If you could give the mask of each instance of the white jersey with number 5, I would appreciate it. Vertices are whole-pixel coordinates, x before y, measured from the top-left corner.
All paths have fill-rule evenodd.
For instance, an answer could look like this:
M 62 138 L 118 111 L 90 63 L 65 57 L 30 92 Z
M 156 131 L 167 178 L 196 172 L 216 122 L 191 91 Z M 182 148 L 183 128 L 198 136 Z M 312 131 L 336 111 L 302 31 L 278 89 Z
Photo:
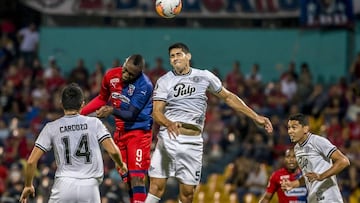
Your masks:
M 331 156 L 337 149 L 329 140 L 321 136 L 309 133 L 306 141 L 300 145 L 301 144 L 296 144 L 294 148 L 295 153 L 298 164 L 304 174 L 311 172 L 319 174 L 329 169 L 332 165 Z M 308 189 L 308 201 L 311 203 L 341 203 L 343 202 L 342 198 L 335 175 L 322 181 L 318 181 L 310 182 L 305 177 L 305 182 Z
M 66 177 L 82 179 L 95 178 L 103 178 L 103 161 L 100 146 L 99 144 L 105 139 L 111 137 L 110 133 L 98 118 L 79 115 L 72 115 L 70 116 L 64 116 L 52 122 L 47 123 L 39 135 L 36 141 L 35 146 L 46 152 L 53 148 L 57 166 L 55 177 Z
M 206 91 L 208 90 L 214 92 L 220 92 L 222 88 L 222 84 L 219 78 L 209 71 L 191 68 L 189 73 L 185 75 L 177 75 L 173 70 L 158 79 L 154 92 L 153 100 L 161 100 L 166 102 L 165 111 L 165 116 L 170 120 L 174 122 L 181 122 L 191 124 L 197 126 L 201 130 L 204 128 L 205 116 L 207 105 L 207 100 Z

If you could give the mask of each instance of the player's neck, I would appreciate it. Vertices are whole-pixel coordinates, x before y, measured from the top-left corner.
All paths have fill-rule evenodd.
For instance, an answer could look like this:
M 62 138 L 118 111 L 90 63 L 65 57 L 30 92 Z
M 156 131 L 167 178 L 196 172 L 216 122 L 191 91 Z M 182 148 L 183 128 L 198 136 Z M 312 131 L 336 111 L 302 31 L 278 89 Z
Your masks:
M 186 75 L 190 72 L 191 68 L 189 67 L 185 67 L 184 69 L 178 70 L 175 69 L 174 72 L 175 70 L 176 75 Z
M 64 110 L 64 114 L 67 115 L 74 115 L 79 114 L 79 111 L 77 110 Z

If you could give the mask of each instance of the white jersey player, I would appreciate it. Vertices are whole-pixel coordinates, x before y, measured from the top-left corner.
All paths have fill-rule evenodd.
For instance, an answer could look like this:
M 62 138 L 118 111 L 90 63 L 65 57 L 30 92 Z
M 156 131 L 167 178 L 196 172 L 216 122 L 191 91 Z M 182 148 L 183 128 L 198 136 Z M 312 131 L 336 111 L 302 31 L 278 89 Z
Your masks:
M 122 170 L 127 171 L 126 167 L 123 163 L 118 149 L 114 143 L 107 129 L 98 118 L 79 115 L 79 111 L 84 102 L 83 94 L 79 86 L 71 84 L 63 89 L 62 98 L 62 103 L 65 115 L 57 120 L 47 123 L 40 133 L 35 143 L 35 146 L 28 160 L 25 175 L 25 187 L 20 199 L 21 202 L 26 202 L 27 197 L 35 192 L 32 183 L 37 162 L 44 153 L 53 149 L 55 155 L 57 167 L 55 175 L 55 181 L 51 193 L 49 202 L 100 202 L 99 184 L 101 183 L 104 174 L 103 167 L 103 161 L 100 147 L 100 143 L 107 150 L 111 157 Z
M 290 117 L 288 123 L 288 131 L 291 141 L 296 143 L 294 150 L 298 164 L 302 171 L 306 175 L 298 180 L 290 182 L 286 180 L 283 184 L 283 189 L 288 190 L 295 187 L 306 184 L 308 191 L 308 203 L 343 203 L 343 201 L 336 178 L 336 174 L 337 174 L 350 164 L 349 159 L 326 138 L 310 133 L 308 123 L 306 117 L 302 114 L 296 114 L 291 116 Z
M 150 181 L 150 186 L 149 193 L 145 202 L 148 203 L 154 203 L 158 202 L 164 193 L 167 178 L 174 177 L 178 179 L 180 186 L 180 191 L 179 198 L 182 203 L 188 203 L 192 202 L 195 187 L 200 181 L 202 163 L 203 147 L 202 131 L 204 126 L 207 103 L 207 99 L 206 94 L 207 90 L 221 98 L 231 107 L 236 111 L 245 114 L 264 127 L 268 132 L 272 132 L 272 126 L 268 118 L 258 115 L 251 109 L 238 97 L 223 87 L 220 80 L 213 74 L 206 70 L 201 70 L 190 67 L 190 63 L 191 55 L 187 46 L 182 43 L 177 43 L 169 47 L 170 62 L 174 70 L 159 78 L 155 87 L 153 99 L 154 103 L 153 108 L 153 115 L 154 119 L 160 126 L 159 139 L 152 157 L 149 171 Z

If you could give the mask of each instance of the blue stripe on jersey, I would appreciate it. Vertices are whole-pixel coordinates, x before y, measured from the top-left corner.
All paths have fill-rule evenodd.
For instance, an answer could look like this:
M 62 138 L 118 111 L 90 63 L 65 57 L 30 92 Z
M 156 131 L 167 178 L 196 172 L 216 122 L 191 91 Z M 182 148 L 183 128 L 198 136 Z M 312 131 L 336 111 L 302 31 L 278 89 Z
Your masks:
M 147 170 L 131 170 L 128 172 L 132 174 L 137 173 L 141 173 L 142 174 L 147 173 Z
M 132 188 L 132 192 L 135 193 L 139 193 L 146 194 L 146 190 L 145 186 L 136 186 Z
M 153 120 L 151 115 L 153 106 L 152 103 L 153 85 L 149 78 L 143 73 L 134 83 L 130 84 L 122 84 L 124 85 L 122 89 L 122 95 L 130 99 L 130 104 L 140 110 L 139 114 L 135 121 L 131 121 L 127 122 L 125 120 L 125 130 L 132 130 L 137 129 L 150 130 L 152 126 Z M 129 110 L 129 104 L 125 102 L 121 102 L 120 106 L 120 110 Z
M 46 148 L 37 143 L 35 143 L 35 146 L 42 150 L 42 151 L 47 152 Z
M 106 134 L 99 139 L 98 140 L 99 144 L 100 143 L 106 139 L 107 138 L 111 138 L 111 135 L 110 134 Z

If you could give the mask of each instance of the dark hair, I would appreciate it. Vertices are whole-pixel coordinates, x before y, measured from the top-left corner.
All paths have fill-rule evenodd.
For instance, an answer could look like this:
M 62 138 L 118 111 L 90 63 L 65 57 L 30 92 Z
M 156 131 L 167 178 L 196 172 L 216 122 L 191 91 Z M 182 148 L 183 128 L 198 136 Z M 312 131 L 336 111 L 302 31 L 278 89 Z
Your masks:
M 64 88 L 62 92 L 62 105 L 65 111 L 66 110 L 79 110 L 84 100 L 84 97 L 83 92 L 79 85 L 75 83 L 71 83 Z
M 294 114 L 290 116 L 288 120 L 291 121 L 289 120 L 294 120 L 299 122 L 300 125 L 304 126 L 308 126 L 308 121 L 307 117 L 303 114 L 299 113 L 295 114 Z
M 132 64 L 140 70 L 143 70 L 145 67 L 145 61 L 143 57 L 141 57 L 143 56 L 139 54 L 136 54 L 129 56 L 128 60 L 129 61 L 127 62 Z
M 182 51 L 185 53 L 190 53 L 190 51 L 188 47 L 183 43 L 176 43 L 172 45 L 170 46 L 169 46 L 168 50 L 169 54 L 171 50 L 175 48 L 179 48 L 183 50 Z

